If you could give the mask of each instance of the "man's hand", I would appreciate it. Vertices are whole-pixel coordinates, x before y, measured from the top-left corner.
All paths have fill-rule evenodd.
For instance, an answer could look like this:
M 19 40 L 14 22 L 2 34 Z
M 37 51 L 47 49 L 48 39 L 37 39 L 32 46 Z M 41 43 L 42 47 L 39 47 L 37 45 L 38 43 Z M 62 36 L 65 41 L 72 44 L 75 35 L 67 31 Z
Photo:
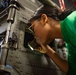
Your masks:
M 38 47 L 37 46 L 36 51 L 37 51 L 44 54 L 48 52 L 47 51 L 46 46 L 42 45 Z

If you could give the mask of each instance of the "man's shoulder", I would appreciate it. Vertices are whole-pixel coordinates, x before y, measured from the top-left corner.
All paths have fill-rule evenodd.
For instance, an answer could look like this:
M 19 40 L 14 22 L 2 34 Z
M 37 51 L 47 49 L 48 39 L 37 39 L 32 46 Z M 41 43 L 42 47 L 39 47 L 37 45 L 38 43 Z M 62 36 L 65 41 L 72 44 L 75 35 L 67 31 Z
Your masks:
M 74 11 L 69 15 L 66 17 L 69 19 L 76 19 L 75 16 L 76 18 L 76 11 Z

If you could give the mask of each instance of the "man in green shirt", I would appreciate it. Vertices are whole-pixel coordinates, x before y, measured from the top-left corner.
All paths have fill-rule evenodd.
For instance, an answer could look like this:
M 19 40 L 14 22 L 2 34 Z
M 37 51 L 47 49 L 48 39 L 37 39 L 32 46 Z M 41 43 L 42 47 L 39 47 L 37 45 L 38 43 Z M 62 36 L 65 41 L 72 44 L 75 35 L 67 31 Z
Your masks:
M 67 11 L 61 12 L 63 11 L 61 11 L 57 8 L 55 6 L 49 5 L 51 6 L 47 5 L 45 5 L 41 6 L 35 13 L 34 16 L 30 19 L 30 23 L 32 24 L 29 28 L 34 34 L 35 38 L 37 43 L 41 45 L 41 47 L 37 48 L 38 51 L 46 54 L 53 60 L 60 69 L 68 75 L 76 75 L 76 63 L 75 65 L 76 61 L 76 11 L 71 12 Z M 68 60 L 65 60 L 60 57 L 48 44 L 54 39 L 56 38 L 61 39 L 62 39 L 66 42 L 66 46 L 68 50 Z
M 62 21 L 61 20 L 61 24 L 60 22 L 62 32 L 63 38 L 66 43 L 66 47 L 68 48 L 68 55 L 69 69 L 68 74 L 71 75 L 75 75 L 76 71 L 75 73 L 76 69 L 76 11 L 73 12 Z

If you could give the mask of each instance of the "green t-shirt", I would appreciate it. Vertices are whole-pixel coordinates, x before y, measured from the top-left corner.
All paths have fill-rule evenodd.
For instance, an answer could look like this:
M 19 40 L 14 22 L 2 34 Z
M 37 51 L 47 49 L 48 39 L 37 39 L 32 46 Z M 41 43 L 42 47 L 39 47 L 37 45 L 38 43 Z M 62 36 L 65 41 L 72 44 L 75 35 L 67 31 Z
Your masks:
M 68 48 L 68 55 L 69 69 L 67 75 L 76 75 L 76 11 L 74 11 L 62 21 L 61 22 L 60 24 L 62 32 L 63 38 L 66 43 L 66 47 Z

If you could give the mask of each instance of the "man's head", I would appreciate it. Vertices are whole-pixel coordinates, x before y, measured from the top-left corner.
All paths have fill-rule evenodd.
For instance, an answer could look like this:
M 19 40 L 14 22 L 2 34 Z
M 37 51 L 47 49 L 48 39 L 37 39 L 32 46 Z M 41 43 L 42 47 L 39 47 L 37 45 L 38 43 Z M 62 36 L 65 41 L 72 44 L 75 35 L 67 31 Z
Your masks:
M 50 5 L 51 6 L 47 5 L 43 5 L 39 8 L 38 8 L 30 20 L 31 25 L 32 24 L 30 28 L 32 28 L 32 29 L 34 32 L 35 37 L 37 41 L 38 42 L 44 44 L 48 44 L 56 37 L 60 37 L 58 34 L 60 33 L 58 29 L 59 29 L 59 25 L 58 27 L 60 21 L 60 19 L 61 21 L 64 16 L 63 14 L 62 17 L 60 16 L 62 13 L 57 7 Z

